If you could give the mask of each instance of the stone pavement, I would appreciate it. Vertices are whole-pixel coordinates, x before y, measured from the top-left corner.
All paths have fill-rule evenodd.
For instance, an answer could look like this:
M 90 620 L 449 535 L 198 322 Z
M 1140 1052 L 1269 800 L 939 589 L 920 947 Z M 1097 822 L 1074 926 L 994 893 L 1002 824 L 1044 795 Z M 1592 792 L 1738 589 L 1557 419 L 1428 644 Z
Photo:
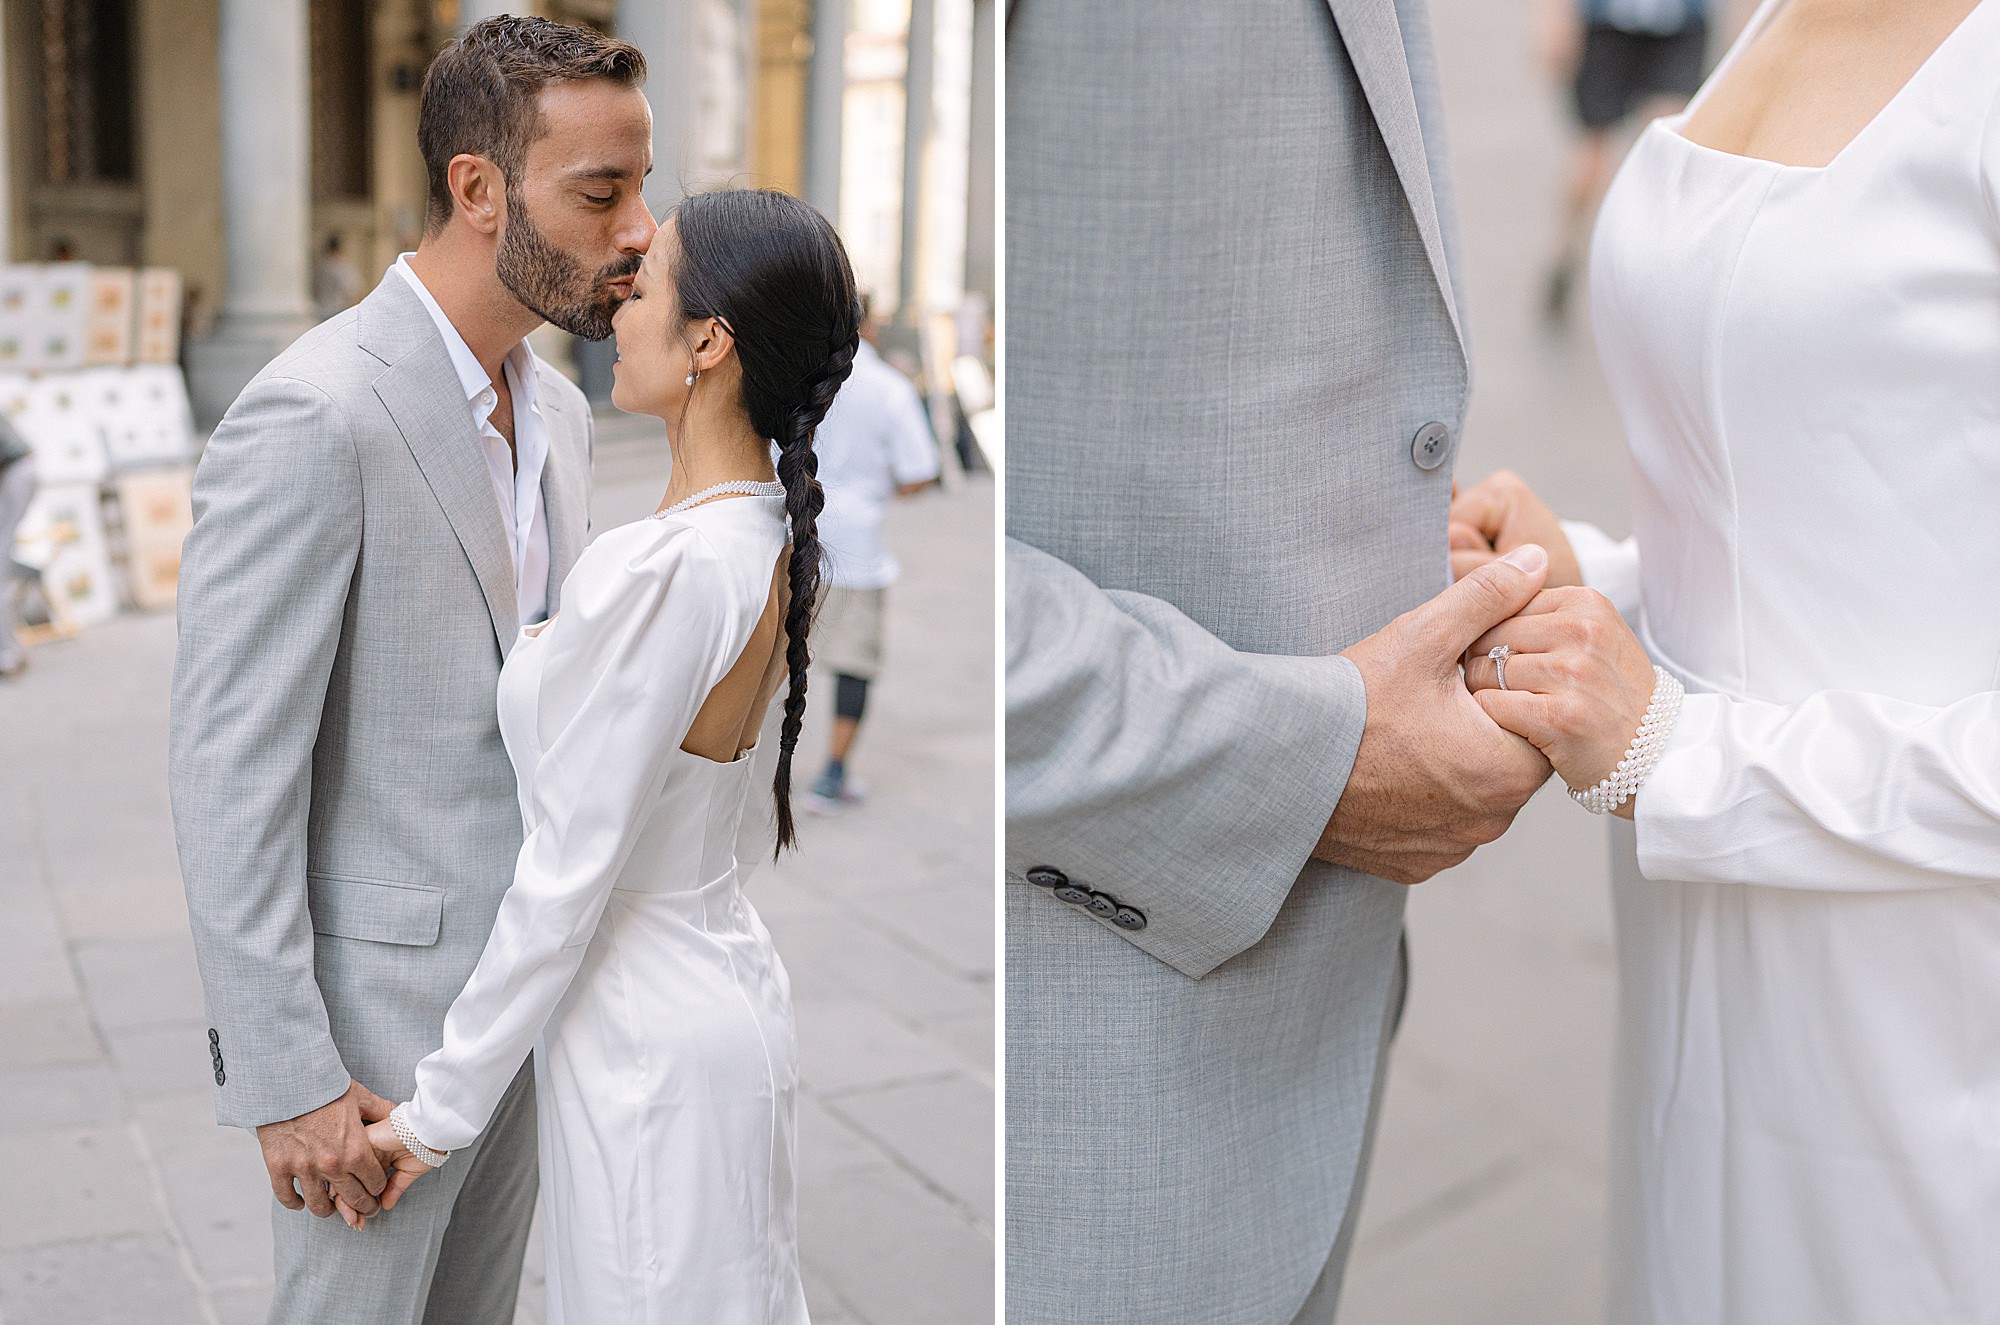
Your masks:
M 1507 837 L 1412 893 L 1408 921 L 1413 967 L 1411 999 L 1392 1061 L 1379 1142 L 1343 1303 L 1342 1325 L 1596 1325 L 1605 1318 L 1605 1179 L 1615 987 L 1605 824 L 1578 810 L 1553 783 L 1528 805 Z M 1625 451 L 1581 310 L 1569 334 L 1552 334 L 1540 324 L 1541 281 L 1555 230 L 1568 130 L 1560 94 L 1542 78 L 1532 56 L 1530 7 L 1479 0 L 1430 0 L 1444 85 L 1469 291 L 1475 370 L 1473 405 L 1456 474 L 1463 485 L 1503 466 L 1524 474 L 1558 511 L 1627 534 Z
M 12 1195 L 0 1209 L 0 1325 L 252 1325 L 263 1320 L 270 1289 L 269 1192 L 253 1137 L 214 1125 L 200 990 L 186 926 L 165 786 L 165 713 L 174 639 L 171 615 L 126 616 L 73 642 L 41 647 L 26 678 L 0 687 L 0 1155 Z M 816 1325 L 956 1325 L 990 1318 L 993 1287 L 993 485 L 978 481 L 898 505 L 888 532 L 907 573 L 890 598 L 889 663 L 853 763 L 872 788 L 870 803 L 837 819 L 802 819 L 803 851 L 750 886 L 793 976 L 802 1054 L 800 1227 L 808 1290 Z M 664 440 L 630 419 L 609 423 L 599 449 L 596 521 L 600 528 L 650 512 L 664 483 Z M 827 685 L 799 756 L 802 782 L 818 769 Z M 530 1258 L 518 1321 L 542 1321 L 538 1247 Z

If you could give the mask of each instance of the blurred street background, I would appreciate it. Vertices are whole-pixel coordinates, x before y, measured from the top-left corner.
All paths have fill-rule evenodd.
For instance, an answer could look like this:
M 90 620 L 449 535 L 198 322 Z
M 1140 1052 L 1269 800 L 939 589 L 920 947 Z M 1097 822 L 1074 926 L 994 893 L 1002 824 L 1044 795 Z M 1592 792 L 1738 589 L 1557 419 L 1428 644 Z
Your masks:
M 0 1207 L 0 1325 L 252 1325 L 270 1295 L 269 1192 L 253 1137 L 214 1126 L 201 1004 L 168 813 L 165 736 L 180 539 L 188 520 L 187 485 L 204 436 L 244 382 L 299 332 L 364 296 L 421 231 L 426 184 L 415 138 L 419 87 L 432 52 L 479 17 L 522 12 L 597 27 L 646 53 L 656 144 L 647 202 L 659 214 L 687 191 L 724 184 L 784 187 L 835 219 L 879 320 L 882 356 L 917 383 L 943 466 L 941 484 L 894 507 L 884 534 L 904 573 L 889 595 L 887 659 L 852 763 L 872 789 L 866 803 L 802 822 L 803 851 L 749 886 L 793 974 L 802 1053 L 800 1238 L 813 1317 L 823 1325 L 950 1325 L 989 1317 L 993 1280 L 993 479 L 1000 447 L 992 381 L 996 0 L 0 0 L 0 408 L 31 446 L 42 488 L 0 573 L 27 621 L 28 671 L 0 684 L 0 1162 L 36 1195 Z M 612 350 L 544 327 L 532 344 L 598 403 L 596 529 L 654 510 L 668 476 L 662 428 L 608 406 Z M 807 783 L 823 763 L 833 683 L 820 675 L 798 768 Z M 531 1251 L 518 1319 L 542 1321 L 539 1247 Z
M 1580 811 L 1553 781 L 1524 809 L 1507 837 L 1411 892 L 1408 919 L 1413 985 L 1394 1055 L 1366 1203 L 1343 1298 L 1342 1325 L 1602 1325 L 1605 1308 L 1605 1191 L 1615 987 L 1605 821 Z M 1580 287 L 1565 326 L 1546 320 L 1546 281 L 1557 244 L 1573 133 L 1566 94 L 1540 67 L 1535 8 L 1524 0 L 1430 0 L 1442 74 L 1470 309 L 1475 388 L 1456 473 L 1461 488 L 1502 467 L 1521 473 L 1560 515 L 1594 521 L 1621 539 L 1629 533 L 1623 436 L 1597 362 Z M 1741 13 L 1726 9 L 1710 50 L 1717 54 Z

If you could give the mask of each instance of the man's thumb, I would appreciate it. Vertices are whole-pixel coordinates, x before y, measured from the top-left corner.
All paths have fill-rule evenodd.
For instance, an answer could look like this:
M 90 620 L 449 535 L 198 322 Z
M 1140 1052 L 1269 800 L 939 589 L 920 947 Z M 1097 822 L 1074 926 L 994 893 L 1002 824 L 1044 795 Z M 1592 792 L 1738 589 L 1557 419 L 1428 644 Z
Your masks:
M 1418 610 L 1419 624 L 1442 657 L 1455 659 L 1492 627 L 1522 611 L 1541 589 L 1548 570 L 1548 554 L 1539 544 L 1526 543 L 1479 567 Z

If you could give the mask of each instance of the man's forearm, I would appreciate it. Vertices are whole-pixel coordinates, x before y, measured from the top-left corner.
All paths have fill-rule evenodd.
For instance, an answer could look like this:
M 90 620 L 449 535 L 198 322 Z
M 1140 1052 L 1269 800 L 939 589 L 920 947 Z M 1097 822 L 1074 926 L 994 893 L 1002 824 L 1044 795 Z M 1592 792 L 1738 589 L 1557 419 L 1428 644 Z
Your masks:
M 1145 928 L 1123 931 L 1133 943 L 1195 978 L 1259 940 L 1277 913 L 1339 798 L 1366 718 L 1359 674 L 1346 659 L 1249 654 L 1231 648 L 1170 605 L 1142 595 L 1100 590 L 1072 568 L 1032 548 L 1010 541 L 1008 555 L 1007 757 L 1008 866 L 1017 875 L 1036 865 L 1058 869 L 1145 917 Z

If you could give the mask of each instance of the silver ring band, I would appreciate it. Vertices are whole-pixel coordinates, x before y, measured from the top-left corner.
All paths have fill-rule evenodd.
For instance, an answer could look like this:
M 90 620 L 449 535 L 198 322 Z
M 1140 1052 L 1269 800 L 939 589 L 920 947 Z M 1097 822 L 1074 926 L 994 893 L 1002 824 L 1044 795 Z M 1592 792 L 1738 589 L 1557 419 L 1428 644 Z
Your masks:
M 1505 661 L 1513 655 L 1513 650 L 1505 644 L 1494 646 L 1487 655 L 1495 664 L 1499 690 L 1505 691 L 1508 689 L 1505 678 Z

